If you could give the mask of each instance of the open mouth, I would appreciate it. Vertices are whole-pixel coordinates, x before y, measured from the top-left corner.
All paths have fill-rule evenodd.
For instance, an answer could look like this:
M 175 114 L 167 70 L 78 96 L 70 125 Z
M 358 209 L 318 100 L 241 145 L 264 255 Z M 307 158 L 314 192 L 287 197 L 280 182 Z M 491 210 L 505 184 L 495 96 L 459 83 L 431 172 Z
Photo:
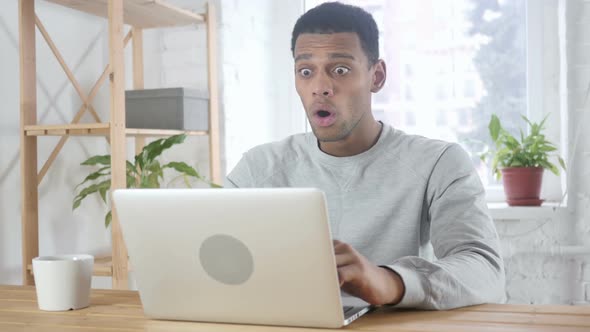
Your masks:
M 336 117 L 336 113 L 323 109 L 319 109 L 317 110 L 316 110 L 312 119 L 316 126 L 323 127 L 328 127 L 335 123 Z

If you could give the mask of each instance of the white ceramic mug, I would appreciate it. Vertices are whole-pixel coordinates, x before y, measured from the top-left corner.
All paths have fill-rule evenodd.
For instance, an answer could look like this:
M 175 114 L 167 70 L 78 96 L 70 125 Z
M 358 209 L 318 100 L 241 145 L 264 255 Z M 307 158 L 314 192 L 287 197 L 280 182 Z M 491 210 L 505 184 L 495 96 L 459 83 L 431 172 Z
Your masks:
M 34 258 L 32 262 L 36 289 L 37 298 L 39 309 L 49 311 L 61 311 L 77 309 L 88 307 L 91 287 L 91 281 L 94 261 L 94 257 L 90 255 L 58 255 L 54 256 L 44 256 Z

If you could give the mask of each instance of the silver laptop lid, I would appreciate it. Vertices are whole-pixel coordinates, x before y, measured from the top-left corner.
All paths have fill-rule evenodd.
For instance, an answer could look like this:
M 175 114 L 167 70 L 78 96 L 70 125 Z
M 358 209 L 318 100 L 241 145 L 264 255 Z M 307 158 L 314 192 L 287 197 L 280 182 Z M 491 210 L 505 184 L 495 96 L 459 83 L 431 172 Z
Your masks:
M 219 322 L 322 327 L 340 327 L 344 321 L 324 193 L 317 189 L 275 189 L 126 189 L 114 191 L 113 198 L 146 316 L 154 318 Z

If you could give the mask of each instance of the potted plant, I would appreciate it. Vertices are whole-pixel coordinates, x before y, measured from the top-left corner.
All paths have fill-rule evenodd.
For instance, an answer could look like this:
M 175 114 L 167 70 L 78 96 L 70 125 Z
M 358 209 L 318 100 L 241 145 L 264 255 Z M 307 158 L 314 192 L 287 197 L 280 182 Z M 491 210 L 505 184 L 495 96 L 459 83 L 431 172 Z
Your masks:
M 179 173 L 179 177 L 183 177 L 185 183 L 187 187 L 191 187 L 189 179 L 192 178 L 203 182 L 213 187 L 219 188 L 220 186 L 210 182 L 198 173 L 194 168 L 183 162 L 174 161 L 161 165 L 157 158 L 166 150 L 174 145 L 182 143 L 186 138 L 186 134 L 182 134 L 163 139 L 158 139 L 145 146 L 140 153 L 136 155 L 133 162 L 127 161 L 126 166 L 127 188 L 159 188 L 165 169 L 171 169 Z M 111 185 L 110 171 L 111 165 L 111 155 L 100 155 L 92 157 L 81 163 L 81 165 L 88 166 L 100 166 L 99 169 L 89 174 L 81 183 L 76 186 L 76 190 L 83 185 L 89 183 L 86 187 L 82 188 L 75 197 L 73 201 L 73 210 L 79 207 L 81 203 L 85 198 L 94 193 L 98 193 L 107 206 L 107 193 L 110 189 Z M 110 209 L 105 216 L 105 227 L 109 227 L 112 217 Z
M 549 169 L 552 173 L 559 175 L 560 171 L 558 167 L 548 160 L 553 157 L 552 153 L 558 149 L 542 134 L 547 116 L 539 124 L 533 123 L 526 117 L 521 116 L 529 126 L 530 132 L 526 137 L 520 129 L 520 141 L 508 132 L 502 128 L 499 118 L 493 113 L 489 125 L 489 133 L 496 149 L 482 154 L 482 161 L 492 154 L 492 170 L 497 179 L 502 178 L 507 203 L 511 206 L 540 206 L 543 201 L 540 197 L 542 178 L 544 169 Z M 566 169 L 564 161 L 558 154 L 557 159 L 562 168 Z

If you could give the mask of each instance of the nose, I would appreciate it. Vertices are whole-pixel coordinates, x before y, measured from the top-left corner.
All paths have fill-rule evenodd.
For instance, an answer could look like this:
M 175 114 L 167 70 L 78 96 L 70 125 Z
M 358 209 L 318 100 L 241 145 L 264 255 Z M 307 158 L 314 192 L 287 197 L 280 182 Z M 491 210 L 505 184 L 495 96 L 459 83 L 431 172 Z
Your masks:
M 333 85 L 330 79 L 326 75 L 318 74 L 320 75 L 316 75 L 313 90 L 313 95 L 316 96 L 330 97 L 334 96 L 334 90 Z

